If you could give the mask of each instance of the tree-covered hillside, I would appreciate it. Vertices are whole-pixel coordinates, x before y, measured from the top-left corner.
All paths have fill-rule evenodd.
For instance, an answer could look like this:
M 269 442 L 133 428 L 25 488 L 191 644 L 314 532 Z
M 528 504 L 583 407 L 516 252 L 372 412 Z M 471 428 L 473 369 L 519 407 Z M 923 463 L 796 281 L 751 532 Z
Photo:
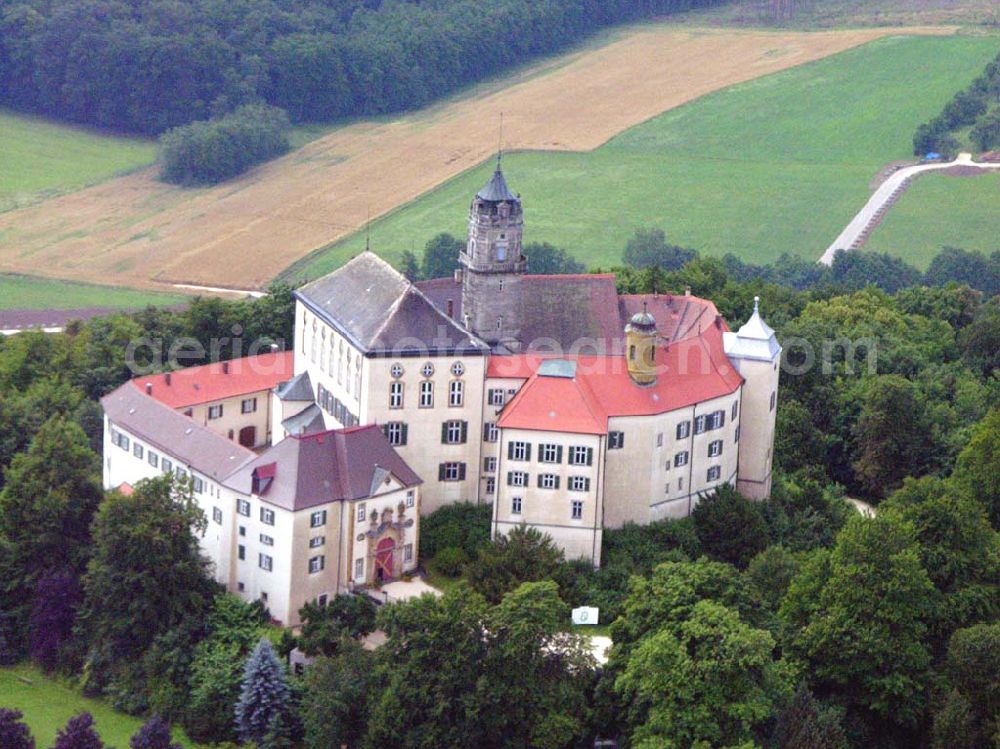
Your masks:
M 486 3 L 471 0 L 97 0 L 0 0 L 0 103 L 77 122 L 151 134 L 260 100 L 286 109 L 293 120 L 327 121 L 347 116 L 380 114 L 419 106 L 471 82 L 481 80 L 539 55 L 553 52 L 599 28 L 622 21 L 712 4 L 718 0 L 504 0 Z

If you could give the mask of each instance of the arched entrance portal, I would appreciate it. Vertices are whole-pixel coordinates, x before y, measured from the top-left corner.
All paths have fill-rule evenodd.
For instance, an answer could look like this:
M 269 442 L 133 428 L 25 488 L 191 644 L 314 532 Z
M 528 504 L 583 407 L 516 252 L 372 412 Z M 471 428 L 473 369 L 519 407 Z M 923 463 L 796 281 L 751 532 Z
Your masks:
M 256 428 L 253 426 L 249 426 L 241 429 L 239 433 L 239 444 L 248 448 L 253 448 L 256 444 Z
M 395 540 L 390 537 L 380 540 L 376 548 L 375 563 L 375 580 L 379 583 L 393 578 L 393 562 L 395 546 Z

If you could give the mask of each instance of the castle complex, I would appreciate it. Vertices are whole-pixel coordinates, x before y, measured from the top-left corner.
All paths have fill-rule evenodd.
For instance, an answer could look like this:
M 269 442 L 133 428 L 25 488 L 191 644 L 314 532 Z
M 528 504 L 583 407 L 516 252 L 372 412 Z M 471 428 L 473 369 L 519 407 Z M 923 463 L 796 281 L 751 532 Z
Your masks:
M 770 489 L 780 346 L 757 310 L 737 332 L 731 332 L 711 302 L 688 295 L 618 295 L 612 274 L 529 275 L 530 261 L 522 252 L 523 210 L 520 198 L 510 190 L 498 162 L 494 175 L 472 200 L 467 244 L 454 277 L 412 283 L 369 251 L 296 291 L 295 336 L 289 351 L 133 380 L 106 397 L 105 485 L 126 488 L 141 478 L 172 470 L 192 478 L 195 495 L 211 519 L 204 543 L 220 581 L 249 598 L 265 598 L 277 619 L 293 624 L 302 603 L 396 577 L 416 567 L 420 515 L 454 502 L 492 503 L 494 535 L 524 523 L 551 535 L 568 556 L 600 564 L 603 529 L 687 515 L 703 494 L 727 482 L 751 498 L 764 498 Z

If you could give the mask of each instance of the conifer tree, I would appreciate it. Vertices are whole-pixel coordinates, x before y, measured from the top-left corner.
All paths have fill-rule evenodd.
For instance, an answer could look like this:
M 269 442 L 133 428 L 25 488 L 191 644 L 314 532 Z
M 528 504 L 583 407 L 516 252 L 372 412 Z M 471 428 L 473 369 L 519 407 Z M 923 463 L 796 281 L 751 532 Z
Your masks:
M 21 721 L 23 714 L 19 711 L 0 707 L 0 747 L 7 749 L 35 749 L 35 742 L 27 725 Z
M 94 721 L 92 715 L 88 712 L 83 712 L 69 720 L 64 728 L 57 733 L 56 739 L 53 749 L 104 749 L 104 745 L 94 728 Z
M 269 640 L 261 639 L 245 666 L 241 695 L 235 707 L 237 732 L 242 742 L 254 742 L 262 749 L 274 749 L 287 746 L 291 727 L 291 698 L 283 668 L 276 656 Z
M 153 715 L 139 730 L 131 739 L 129 745 L 130 749 L 181 749 L 181 744 L 171 742 L 171 729 L 169 723 L 157 715 Z

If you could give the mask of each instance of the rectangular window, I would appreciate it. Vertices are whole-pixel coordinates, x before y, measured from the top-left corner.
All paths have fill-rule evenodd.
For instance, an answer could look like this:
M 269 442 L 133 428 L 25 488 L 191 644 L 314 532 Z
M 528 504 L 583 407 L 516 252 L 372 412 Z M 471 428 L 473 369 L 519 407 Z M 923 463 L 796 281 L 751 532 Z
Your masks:
M 257 412 L 257 397 L 253 398 L 243 399 L 241 402 L 241 414 L 249 414 Z
M 664 440 L 664 436 L 662 432 L 657 434 L 656 442 L 656 446 L 658 447 L 662 447 L 663 445 Z
M 366 506 L 363 504 L 359 504 L 357 510 L 357 522 L 363 522 L 366 518 Z
M 411 562 L 413 559 L 413 544 L 405 544 L 403 550 L 403 562 Z
M 738 401 L 734 401 L 731 408 L 731 421 L 735 421 L 737 417 L 738 411 L 738 407 L 739 403 Z
M 274 540 L 271 536 L 264 534 L 259 534 L 259 540 L 262 545 L 269 546 L 274 546 Z
M 621 449 L 624 445 L 624 433 L 620 431 L 613 431 L 608 433 L 608 449 Z
M 144 449 L 142 445 L 137 442 L 133 446 L 133 452 L 134 456 L 140 459 L 144 459 Z
M 701 434 L 706 431 L 707 423 L 707 418 L 704 414 L 695 418 L 695 434 Z
M 690 435 L 690 431 L 691 425 L 690 421 L 685 421 L 678 424 L 676 430 L 676 439 L 680 440 L 686 438 Z
M 538 475 L 537 483 L 539 488 L 551 490 L 559 488 L 560 481 L 559 477 L 554 474 L 543 473 Z
M 579 500 L 573 500 L 571 503 L 571 519 L 577 520 L 582 519 L 583 511 L 583 501 Z
M 152 451 L 148 451 L 147 456 L 148 463 L 154 468 L 158 467 L 159 462 L 159 458 L 158 454 Z
M 213 521 L 217 524 L 222 524 L 223 520 L 223 514 L 221 509 L 217 507 L 213 507 Z
M 188 475 L 187 471 L 185 469 L 178 467 L 176 471 L 177 476 L 182 479 L 186 479 Z
M 407 444 L 407 435 L 408 429 L 406 424 L 402 422 L 389 422 L 383 425 L 383 431 L 390 444 L 394 446 L 402 446 Z
M 242 499 L 237 499 L 237 513 L 242 516 L 249 517 L 250 515 L 250 504 L 248 500 Z
M 163 458 L 161 465 L 162 471 L 165 473 L 172 473 L 173 465 L 171 460 L 167 458 Z
M 551 463 L 558 464 L 562 462 L 562 446 L 550 444 L 541 444 L 539 447 L 539 460 L 544 463 Z
M 569 451 L 569 464 L 578 466 L 587 465 L 592 465 L 593 457 L 593 448 L 578 446 L 572 446 Z
M 242 545 L 238 545 L 238 560 L 245 560 L 246 556 L 245 552 L 246 552 L 245 546 L 241 544 Z
M 682 476 L 678 481 L 678 490 L 681 491 L 684 489 L 684 479 Z
M 507 475 L 507 483 L 509 486 L 522 487 L 527 486 L 528 475 L 526 472 L 516 471 L 510 471 Z
M 223 405 L 221 404 L 213 405 L 208 407 L 208 420 L 220 419 L 223 415 Z
M 586 477 L 576 476 L 571 476 L 568 481 L 568 486 L 571 491 L 585 492 L 590 490 L 590 479 Z
M 325 567 L 325 556 L 321 555 L 310 558 L 308 564 L 309 573 L 314 574 L 322 571 Z
M 442 423 L 442 444 L 465 444 L 467 440 L 468 422 L 459 420 L 450 420 Z
M 488 392 L 488 402 L 490 406 L 501 407 L 504 405 L 504 390 L 499 388 L 497 389 L 490 389 Z
M 327 521 L 327 510 L 312 512 L 310 518 L 310 528 L 316 528 L 325 525 Z
M 204 481 L 199 477 L 193 477 L 193 486 L 195 493 L 199 494 L 204 493 L 205 487 Z
M 495 422 L 487 422 L 484 426 L 484 441 L 490 443 L 495 443 L 498 439 L 498 429 Z
M 769 410 L 774 410 L 776 403 L 776 392 L 772 392 L 770 396 Z
M 415 490 L 408 490 L 406 496 L 406 507 L 411 508 L 415 506 Z
M 734 442 L 738 443 L 740 438 L 741 425 L 737 425 L 736 429 L 735 430 L 735 435 Z
M 238 533 L 240 537 L 245 537 L 246 535 L 246 530 L 245 526 L 240 525 L 238 528 Z
M 460 481 L 465 479 L 466 475 L 466 467 L 465 463 L 459 462 L 447 462 L 439 464 L 439 481 Z
M 354 579 L 357 581 L 364 579 L 364 558 L 359 558 L 355 560 L 354 573 Z
M 508 444 L 508 458 L 517 461 L 529 461 L 531 458 L 531 445 L 523 441 L 513 441 Z
M 390 383 L 389 392 L 389 409 L 398 409 L 403 407 L 403 383 L 395 381 Z
M 317 548 L 323 546 L 325 543 L 325 536 L 318 536 L 310 538 L 309 543 L 309 548 Z
M 496 480 L 495 477 L 487 477 L 485 484 L 485 494 L 491 495 L 495 493 Z
M 497 466 L 497 457 L 485 457 L 484 460 L 484 473 L 492 473 L 496 472 Z
M 259 567 L 266 571 L 271 571 L 273 568 L 273 560 L 271 556 L 261 553 L 259 556 Z
M 275 514 L 273 510 L 267 508 L 261 507 L 260 510 L 260 519 L 262 523 L 273 526 L 275 522 Z
M 119 445 L 124 451 L 128 452 L 130 448 L 130 439 L 126 435 L 122 434 L 119 437 Z
M 511 504 L 511 514 L 516 515 L 520 515 L 522 511 L 522 497 L 516 496 L 512 497 Z
M 425 380 L 420 383 L 420 387 L 419 408 L 432 408 L 434 400 L 433 393 L 434 382 L 427 380 Z
M 675 454 L 674 459 L 674 466 L 679 467 L 687 465 L 689 458 L 689 453 L 686 451 Z
M 717 457 L 722 454 L 723 444 L 723 440 L 716 440 L 709 443 L 708 448 L 708 457 Z
M 725 420 L 725 412 L 721 410 L 711 413 L 709 429 L 718 429 L 724 426 Z
M 710 482 L 719 480 L 721 475 L 721 468 L 718 466 L 713 466 L 708 469 L 707 474 L 707 480 Z
M 464 400 L 464 383 L 460 380 L 451 380 L 449 388 L 449 407 L 459 407 L 463 406 Z

